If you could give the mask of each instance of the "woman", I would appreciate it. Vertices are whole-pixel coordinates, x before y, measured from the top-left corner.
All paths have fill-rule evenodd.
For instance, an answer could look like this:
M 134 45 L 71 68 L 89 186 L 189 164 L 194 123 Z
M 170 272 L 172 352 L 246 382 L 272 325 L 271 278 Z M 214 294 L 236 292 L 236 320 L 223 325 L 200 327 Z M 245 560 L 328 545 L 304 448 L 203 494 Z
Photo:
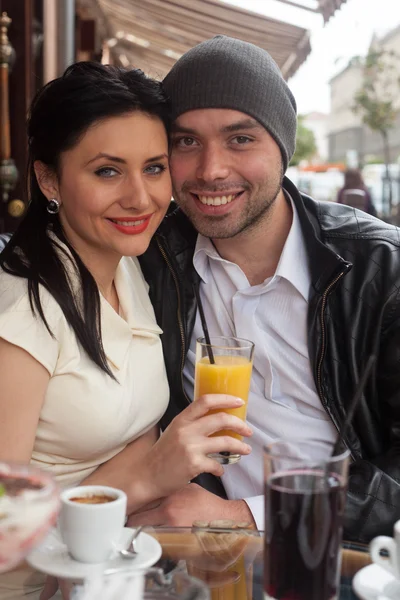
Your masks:
M 337 202 L 344 204 L 363 211 L 374 216 L 378 216 L 372 200 L 371 195 L 363 180 L 361 173 L 359 169 L 346 169 L 344 176 L 344 186 L 338 191 Z
M 158 329 L 136 257 L 146 249 L 170 202 L 171 185 L 168 167 L 168 107 L 159 85 L 137 70 L 127 71 L 94 63 L 77 63 L 39 92 L 32 105 L 28 123 L 29 157 L 28 191 L 30 203 L 24 221 L 0 255 L 0 460 L 30 462 L 52 473 L 62 487 L 86 483 L 101 483 L 124 489 L 128 496 L 128 513 L 176 491 L 201 472 L 222 474 L 222 467 L 206 455 L 224 450 L 248 455 L 250 447 L 234 438 L 208 436 L 226 427 L 246 436 L 252 432 L 239 419 L 225 414 L 208 414 L 209 409 L 236 406 L 241 402 L 231 397 L 205 396 L 177 417 L 160 438 L 157 424 L 167 406 L 169 396 Z M 44 579 L 25 571 L 25 581 L 11 573 L 0 578 L 0 598 L 36 597 Z

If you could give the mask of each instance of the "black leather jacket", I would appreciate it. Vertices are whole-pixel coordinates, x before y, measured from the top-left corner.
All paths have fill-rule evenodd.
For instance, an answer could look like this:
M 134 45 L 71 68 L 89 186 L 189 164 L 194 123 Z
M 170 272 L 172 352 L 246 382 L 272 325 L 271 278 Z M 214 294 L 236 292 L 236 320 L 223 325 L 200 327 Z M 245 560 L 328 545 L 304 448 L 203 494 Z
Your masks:
M 285 178 L 284 187 L 291 195 L 298 211 L 308 255 L 312 279 L 309 301 L 308 328 L 309 354 L 317 390 L 323 405 L 337 429 L 341 430 L 353 392 L 369 353 L 377 353 L 378 359 L 357 412 L 345 439 L 352 456 L 345 521 L 345 538 L 365 542 L 379 534 L 391 534 L 394 523 L 400 516 L 400 230 L 354 209 L 334 203 L 320 203 L 298 192 L 297 188 Z M 190 402 L 183 389 L 182 371 L 195 320 L 196 304 L 192 286 L 198 279 L 192 261 L 197 234 L 178 208 L 169 214 L 154 237 L 148 250 L 140 259 L 158 322 L 164 332 L 162 339 L 172 399 L 162 424 L 166 425 Z M 221 482 L 212 476 L 203 476 L 202 484 L 216 493 L 224 494 Z

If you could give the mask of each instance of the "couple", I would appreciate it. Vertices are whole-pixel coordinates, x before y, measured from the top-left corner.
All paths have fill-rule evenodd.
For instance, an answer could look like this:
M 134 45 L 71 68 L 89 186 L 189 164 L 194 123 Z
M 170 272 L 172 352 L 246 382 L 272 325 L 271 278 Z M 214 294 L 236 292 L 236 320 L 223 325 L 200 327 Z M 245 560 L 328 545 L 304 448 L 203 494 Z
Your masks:
M 177 62 L 161 86 L 140 73 L 85 63 L 74 65 L 59 79 L 47 85 L 33 101 L 29 122 L 30 173 L 28 185 L 31 203 L 25 218 L 0 257 L 0 411 L 0 459 L 30 462 L 52 472 L 61 486 L 98 482 L 126 490 L 131 524 L 191 525 L 194 520 L 233 519 L 263 526 L 262 445 L 281 436 L 316 441 L 330 448 L 345 419 L 347 407 L 368 355 L 375 352 L 379 359 L 345 442 L 352 454 L 344 537 L 362 541 L 390 531 L 400 512 L 399 416 L 400 412 L 399 230 L 343 205 L 319 203 L 301 194 L 284 175 L 295 147 L 296 104 L 275 63 L 265 51 L 238 40 L 218 36 L 190 50 Z M 205 396 L 192 405 L 195 339 L 202 335 L 193 286 L 198 284 L 211 335 L 234 335 L 251 339 L 256 347 L 247 425 L 228 415 L 208 415 L 209 409 L 234 406 L 235 397 Z M 242 461 L 225 469 L 206 455 L 223 449 L 242 454 Z M 247 437 L 246 441 L 208 436 L 227 427 Z M 170 172 L 177 206 L 171 203 Z M 29 574 L 24 585 L 34 585 L 36 575 Z M 202 486 L 188 482 L 198 476 Z M 171 102 L 171 116 L 164 92 Z

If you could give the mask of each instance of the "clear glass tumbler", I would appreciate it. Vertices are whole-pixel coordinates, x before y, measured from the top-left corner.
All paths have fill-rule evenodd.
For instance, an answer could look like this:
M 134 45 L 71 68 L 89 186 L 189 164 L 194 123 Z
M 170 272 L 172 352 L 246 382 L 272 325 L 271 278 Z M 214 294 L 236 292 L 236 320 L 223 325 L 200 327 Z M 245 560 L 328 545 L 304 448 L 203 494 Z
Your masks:
M 209 344 L 204 337 L 197 339 L 196 350 L 195 385 L 194 400 L 205 394 L 227 394 L 238 397 L 246 402 L 242 407 L 228 409 L 219 409 L 211 412 L 225 412 L 236 416 L 243 420 L 246 419 L 247 408 L 253 364 L 254 345 L 251 341 L 233 337 L 211 337 Z M 209 455 L 222 464 L 232 464 L 240 461 L 240 455 L 226 452 Z M 242 436 L 232 431 L 222 430 L 212 435 L 217 436 L 227 435 L 242 440 Z
M 349 454 L 347 450 L 335 456 L 330 456 L 327 445 L 315 442 L 278 440 L 265 447 L 264 455 L 265 477 L 265 537 L 264 560 L 264 587 L 266 600 L 293 598 L 297 600 L 337 600 L 340 574 L 340 553 L 342 537 L 343 517 L 345 508 Z

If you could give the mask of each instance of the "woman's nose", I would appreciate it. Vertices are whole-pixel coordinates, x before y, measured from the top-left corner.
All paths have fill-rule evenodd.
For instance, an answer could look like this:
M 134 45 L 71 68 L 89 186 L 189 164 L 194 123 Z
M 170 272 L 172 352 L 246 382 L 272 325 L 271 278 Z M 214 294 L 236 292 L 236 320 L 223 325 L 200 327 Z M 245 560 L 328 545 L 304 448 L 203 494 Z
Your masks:
M 135 177 L 135 180 L 130 182 L 120 199 L 120 204 L 122 208 L 129 209 L 133 209 L 137 211 L 145 211 L 151 204 L 151 200 L 150 195 L 143 181 Z

